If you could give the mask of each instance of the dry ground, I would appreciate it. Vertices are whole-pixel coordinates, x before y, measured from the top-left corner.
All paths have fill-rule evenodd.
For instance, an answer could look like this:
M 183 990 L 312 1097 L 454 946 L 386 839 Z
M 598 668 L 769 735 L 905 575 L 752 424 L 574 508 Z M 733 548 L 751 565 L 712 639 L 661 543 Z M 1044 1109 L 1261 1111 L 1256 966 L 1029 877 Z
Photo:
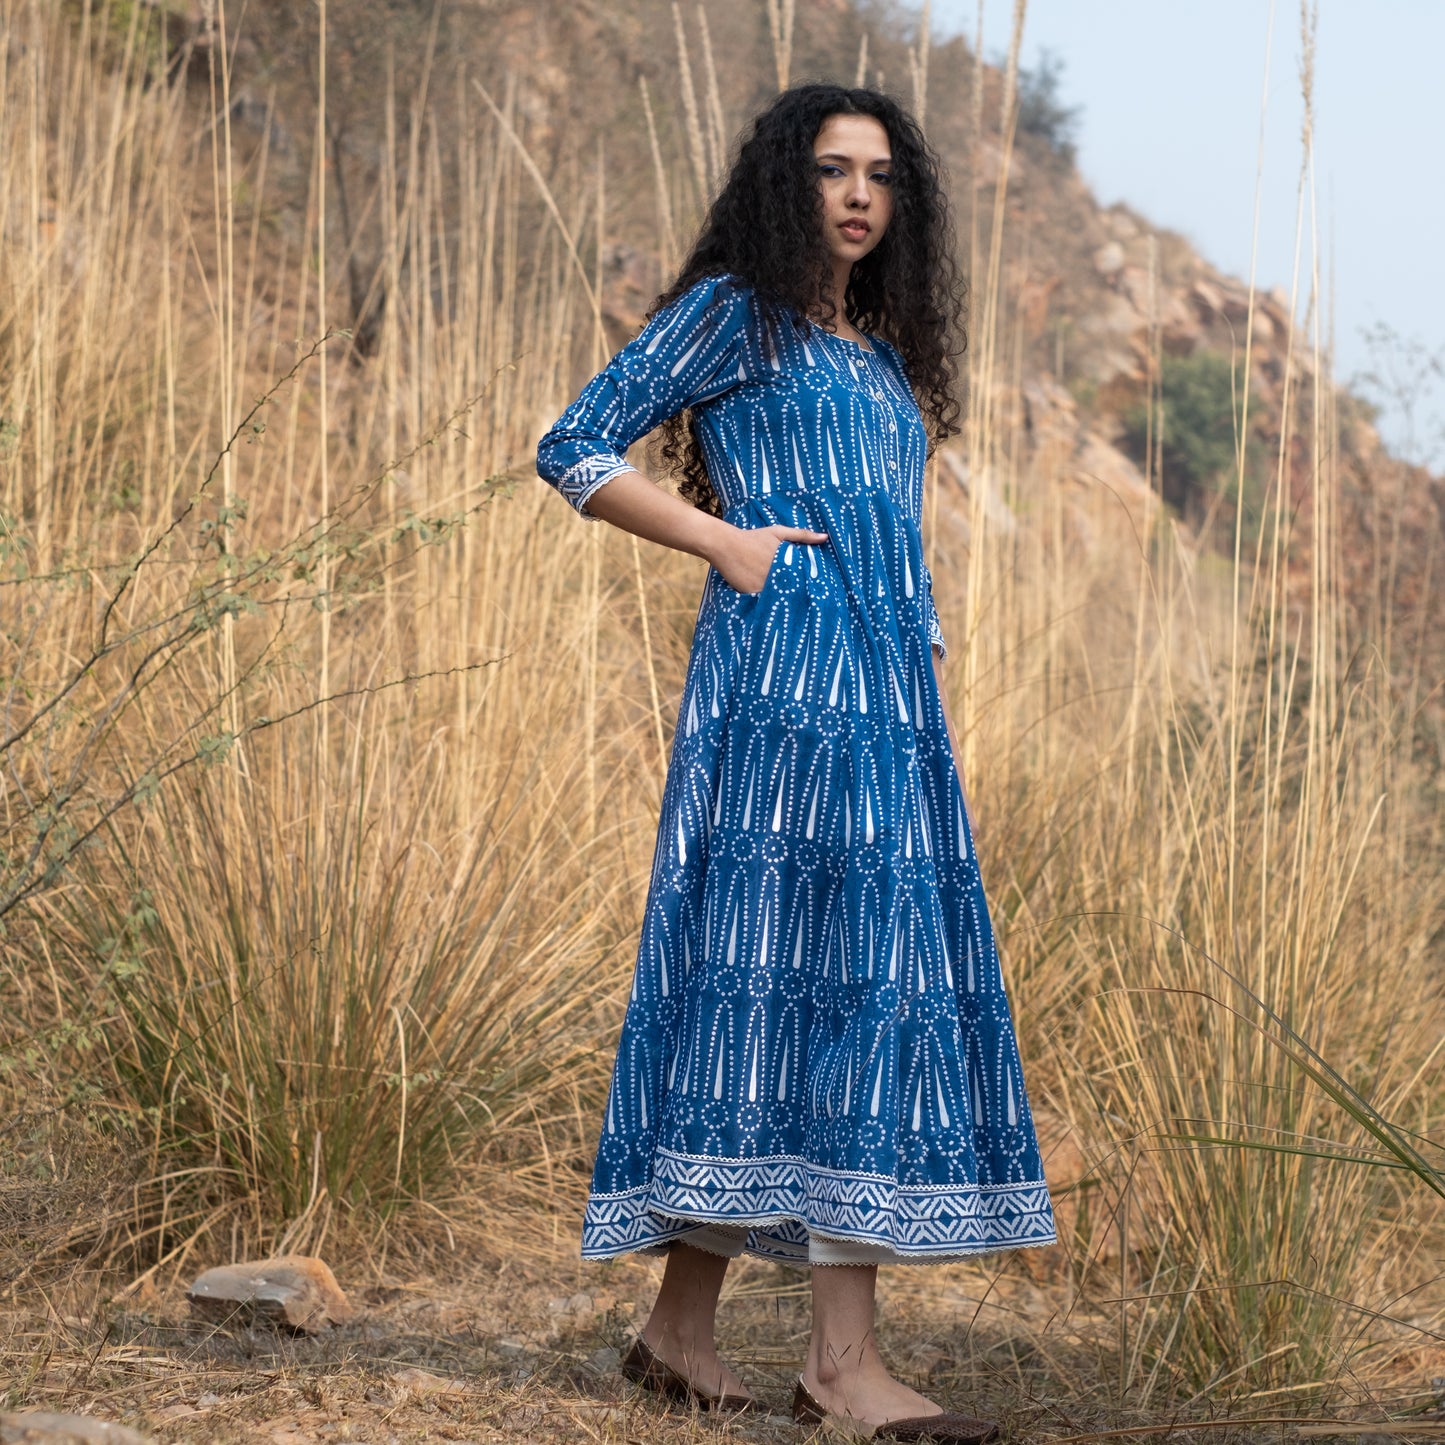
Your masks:
M 622 1382 L 615 1367 L 655 1288 L 658 1264 L 637 1258 L 606 1265 L 473 1262 L 428 1276 L 374 1263 L 337 1271 L 361 1310 L 355 1323 L 319 1337 L 284 1337 L 265 1329 L 218 1329 L 189 1319 L 182 1279 L 146 1283 L 117 1299 L 113 1279 L 77 1275 L 62 1284 L 33 1288 L 0 1316 L 0 1404 L 97 1415 L 149 1432 L 159 1441 L 310 1442 L 516 1441 L 675 1442 L 721 1439 L 762 1442 L 799 1439 L 787 1413 L 792 1378 L 806 1346 L 807 1300 L 803 1275 L 747 1259 L 732 1270 L 719 1325 L 725 1349 L 774 1412 L 762 1419 L 718 1421 L 659 1405 Z M 1001 1419 L 1009 1442 L 1131 1436 L 1232 1442 L 1301 1439 L 1299 1427 L 1250 1421 L 1328 1414 L 1321 1407 L 1273 1401 L 1199 1400 L 1172 1416 L 1144 1415 L 1099 1385 L 1098 1363 L 1053 1313 L 1056 1294 L 1032 1262 L 1016 1259 L 1003 1266 L 884 1271 L 884 1350 L 901 1374 L 961 1408 Z M 1346 1412 L 1358 1419 L 1420 1396 L 1418 1381 L 1432 1370 L 1445 1373 L 1445 1347 L 1428 1361 L 1417 1347 L 1396 1361 L 1399 1385 L 1393 1400 Z M 1383 1438 L 1445 1439 L 1445 1425 L 1417 1417 Z M 1340 1435 L 1367 1438 L 1359 1425 Z

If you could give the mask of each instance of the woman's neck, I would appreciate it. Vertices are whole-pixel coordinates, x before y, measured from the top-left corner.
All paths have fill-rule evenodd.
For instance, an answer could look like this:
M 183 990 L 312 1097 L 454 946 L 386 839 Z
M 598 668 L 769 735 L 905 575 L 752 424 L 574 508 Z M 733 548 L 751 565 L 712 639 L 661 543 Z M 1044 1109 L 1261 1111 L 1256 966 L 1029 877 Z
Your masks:
M 858 334 L 848 319 L 845 302 L 849 282 L 851 277 L 852 263 L 843 258 L 833 258 L 832 269 L 832 290 L 833 314 L 828 318 L 821 299 L 809 312 L 810 317 L 827 329 L 844 334 L 850 333 Z

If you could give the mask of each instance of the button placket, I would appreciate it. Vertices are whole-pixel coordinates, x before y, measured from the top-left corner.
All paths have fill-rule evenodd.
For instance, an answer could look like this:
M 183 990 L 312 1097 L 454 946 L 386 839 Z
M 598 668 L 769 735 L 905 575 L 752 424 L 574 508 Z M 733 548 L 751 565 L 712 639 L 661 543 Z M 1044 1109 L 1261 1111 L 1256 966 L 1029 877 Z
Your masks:
M 889 385 L 888 379 L 879 375 L 881 364 L 874 353 L 874 362 L 869 368 L 870 393 L 882 412 L 882 419 L 886 424 L 886 429 L 880 428 L 880 446 L 887 468 L 886 486 L 890 494 L 894 492 L 901 470 L 898 448 L 898 430 L 895 410 L 888 393 Z M 901 504 L 902 498 L 895 496 L 895 500 Z
M 885 374 L 877 350 L 870 348 L 857 356 L 847 355 L 850 373 L 861 389 L 880 411 L 879 448 L 887 475 L 884 479 L 886 489 L 892 496 L 901 474 L 901 462 L 899 452 L 899 431 L 895 406 L 890 394 L 893 384 L 890 376 Z M 904 499 L 895 495 L 894 499 L 902 506 Z

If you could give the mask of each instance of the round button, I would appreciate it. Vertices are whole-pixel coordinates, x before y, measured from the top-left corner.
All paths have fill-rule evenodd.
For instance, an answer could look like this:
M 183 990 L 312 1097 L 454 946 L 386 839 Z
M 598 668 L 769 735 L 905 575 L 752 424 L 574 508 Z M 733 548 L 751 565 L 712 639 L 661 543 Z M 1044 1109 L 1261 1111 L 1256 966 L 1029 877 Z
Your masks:
M 895 423 L 891 420 L 889 423 L 889 428 L 890 432 L 896 432 L 897 428 Z

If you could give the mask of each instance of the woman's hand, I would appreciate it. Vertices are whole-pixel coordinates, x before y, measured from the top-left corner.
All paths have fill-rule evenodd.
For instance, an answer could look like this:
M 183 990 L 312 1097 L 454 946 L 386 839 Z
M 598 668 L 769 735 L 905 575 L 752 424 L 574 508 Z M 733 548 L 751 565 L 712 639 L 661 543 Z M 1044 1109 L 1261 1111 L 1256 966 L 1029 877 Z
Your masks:
M 725 523 L 726 529 L 709 550 L 707 559 L 733 589 L 741 593 L 756 594 L 765 586 L 778 547 L 789 543 L 820 545 L 828 541 L 828 534 L 776 524 L 761 528 L 745 529 Z
M 632 469 L 614 476 L 588 498 L 587 511 L 632 534 L 704 558 L 739 592 L 757 593 L 764 587 L 777 548 L 787 542 L 816 545 L 828 542 L 828 534 L 779 525 L 747 530 L 698 509 L 678 496 L 668 493 Z

